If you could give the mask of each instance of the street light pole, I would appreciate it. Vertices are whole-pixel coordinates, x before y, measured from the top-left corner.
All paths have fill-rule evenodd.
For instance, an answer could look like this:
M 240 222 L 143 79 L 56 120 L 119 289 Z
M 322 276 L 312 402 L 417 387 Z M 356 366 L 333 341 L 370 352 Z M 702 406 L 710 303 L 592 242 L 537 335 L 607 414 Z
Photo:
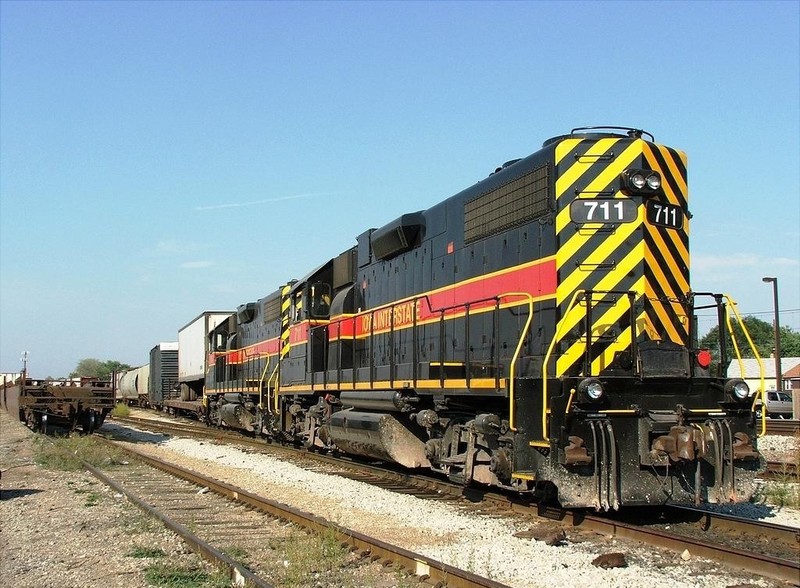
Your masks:
M 783 391 L 783 384 L 781 366 L 779 311 L 778 294 L 778 284 L 777 277 L 765 277 L 761 280 L 766 283 L 772 283 L 773 291 L 774 317 L 775 359 L 775 365 L 776 391 Z

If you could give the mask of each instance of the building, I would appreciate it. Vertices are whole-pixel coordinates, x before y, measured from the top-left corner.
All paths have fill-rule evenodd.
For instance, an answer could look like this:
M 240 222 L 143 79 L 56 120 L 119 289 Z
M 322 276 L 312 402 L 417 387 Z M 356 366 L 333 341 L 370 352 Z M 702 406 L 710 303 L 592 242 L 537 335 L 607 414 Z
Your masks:
M 785 388 L 791 389 L 793 391 L 800 390 L 800 362 L 796 366 L 788 370 L 783 370 L 783 363 L 781 367 L 784 372 L 784 384 Z
M 11 384 L 22 375 L 18 372 L 16 373 L 0 373 L 0 377 L 2 377 L 2 380 L 0 382 L 5 383 Z
M 758 391 L 761 387 L 758 359 L 743 357 L 741 367 L 738 360 L 731 360 L 727 370 L 727 378 L 740 378 L 746 381 L 752 391 Z M 781 357 L 781 365 L 783 385 L 780 389 L 793 389 L 800 388 L 800 357 Z M 761 359 L 764 367 L 764 377 L 765 389 L 775 389 L 775 363 L 773 357 Z
M 800 357 L 781 357 L 782 385 L 781 390 L 793 390 L 793 410 L 795 419 L 800 418 L 800 392 L 796 392 L 800 389 Z M 751 358 L 741 359 L 741 364 L 736 360 L 732 360 L 728 366 L 727 377 L 743 378 L 754 393 L 761 388 L 758 360 Z M 774 358 L 762 358 L 764 369 L 764 386 L 765 390 L 775 389 L 775 365 Z

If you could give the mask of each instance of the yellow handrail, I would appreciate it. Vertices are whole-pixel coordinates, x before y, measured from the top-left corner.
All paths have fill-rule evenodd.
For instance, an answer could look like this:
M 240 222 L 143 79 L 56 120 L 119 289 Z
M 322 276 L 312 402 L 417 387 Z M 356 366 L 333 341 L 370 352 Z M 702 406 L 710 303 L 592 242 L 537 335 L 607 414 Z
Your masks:
M 274 376 L 275 382 L 271 389 L 275 391 L 272 395 L 273 403 L 273 414 L 278 414 L 278 396 L 277 392 L 279 384 L 279 375 L 280 361 L 277 361 L 272 373 L 267 381 L 267 386 L 269 390 L 269 388 Z
M 734 300 L 729 295 L 723 295 L 728 303 L 728 308 L 732 309 L 752 351 L 759 366 L 759 371 L 760 387 L 758 391 L 754 396 L 753 402 L 750 409 L 754 411 L 757 401 L 761 398 L 763 407 L 763 396 L 765 385 L 765 379 L 764 374 L 765 370 L 763 362 L 742 318 L 739 314 Z M 728 328 L 736 353 L 742 379 L 746 377 L 744 366 L 734 332 L 731 325 L 730 315 L 726 312 L 726 320 Z M 758 436 L 766 435 L 766 412 L 762 407 L 761 424 L 761 431 Z
M 534 302 L 533 297 L 530 293 L 524 292 L 512 292 L 501 295 L 499 298 L 503 298 L 511 296 L 519 296 L 527 298 L 529 310 L 525 326 L 522 331 L 510 364 L 509 385 L 509 429 L 516 432 L 515 421 L 515 412 L 514 407 L 515 391 L 514 387 L 516 364 L 518 357 L 528 333 L 529 328 L 533 318 L 533 308 Z
M 566 323 L 566 319 L 579 297 L 585 293 L 585 290 L 577 290 L 574 294 L 567 309 L 564 313 L 554 336 L 549 346 L 543 363 L 542 374 L 543 375 L 542 382 L 542 441 L 548 441 L 549 439 L 547 432 L 547 384 L 548 380 L 547 375 L 547 368 L 554 346 L 561 338 L 563 328 Z
M 271 356 L 267 356 L 267 360 L 264 368 L 259 379 L 259 408 L 263 408 L 263 388 L 264 378 L 266 374 L 270 364 L 271 360 Z M 269 403 L 269 397 L 268 400 Z

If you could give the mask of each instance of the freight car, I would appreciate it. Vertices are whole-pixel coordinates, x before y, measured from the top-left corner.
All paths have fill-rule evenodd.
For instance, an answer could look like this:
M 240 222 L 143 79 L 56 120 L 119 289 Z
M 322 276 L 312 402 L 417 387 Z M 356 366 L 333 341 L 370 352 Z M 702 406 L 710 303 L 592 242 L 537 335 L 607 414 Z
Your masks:
M 112 382 L 83 378 L 79 381 L 67 380 L 38 380 L 30 378 L 23 372 L 20 378 L 13 381 L 4 381 L 0 396 L 2 407 L 12 415 L 18 415 L 20 420 L 34 430 L 49 433 L 59 431 L 72 431 L 79 428 L 85 433 L 89 434 L 101 426 L 107 414 L 114 408 L 115 388 Z
M 178 377 L 178 361 L 179 349 L 178 342 L 163 342 L 154 346 L 149 352 L 149 362 L 139 367 L 129 370 L 118 375 L 119 384 L 116 396 L 118 402 L 161 410 L 168 408 L 171 403 L 180 400 L 180 393 Z
M 130 405 L 138 405 L 146 401 L 149 389 L 150 373 L 150 364 L 148 363 L 143 365 L 117 374 L 116 401 Z
M 746 383 L 711 371 L 711 353 L 697 346 L 695 309 L 715 307 L 721 332 L 727 331 L 735 306 L 726 295 L 693 293 L 689 279 L 689 212 L 686 155 L 638 129 L 589 126 L 549 140 L 535 154 L 500 165 L 486 179 L 425 210 L 405 214 L 382 227 L 360 233 L 355 246 L 259 300 L 240 305 L 235 316 L 212 329 L 203 403 L 208 422 L 313 447 L 433 470 L 463 484 L 475 483 L 554 496 L 565 506 L 615 509 L 621 506 L 675 502 L 718 502 L 748 500 L 763 460 L 757 450 L 751 398 Z M 723 347 L 717 365 L 728 365 L 728 350 Z

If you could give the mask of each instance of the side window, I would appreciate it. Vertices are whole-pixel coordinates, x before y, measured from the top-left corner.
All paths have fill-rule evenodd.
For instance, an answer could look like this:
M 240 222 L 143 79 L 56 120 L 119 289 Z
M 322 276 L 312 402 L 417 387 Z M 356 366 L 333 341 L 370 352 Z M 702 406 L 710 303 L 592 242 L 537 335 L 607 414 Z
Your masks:
M 295 294 L 292 299 L 291 308 L 291 318 L 292 322 L 298 322 L 302 320 L 302 304 L 303 294 L 302 290 L 298 290 Z
M 778 399 L 777 393 L 775 392 L 768 392 L 767 394 L 768 400 L 773 401 L 777 401 Z
M 315 283 L 310 286 L 309 293 L 311 315 L 318 318 L 326 318 L 330 315 L 331 292 L 330 284 L 320 283 Z

